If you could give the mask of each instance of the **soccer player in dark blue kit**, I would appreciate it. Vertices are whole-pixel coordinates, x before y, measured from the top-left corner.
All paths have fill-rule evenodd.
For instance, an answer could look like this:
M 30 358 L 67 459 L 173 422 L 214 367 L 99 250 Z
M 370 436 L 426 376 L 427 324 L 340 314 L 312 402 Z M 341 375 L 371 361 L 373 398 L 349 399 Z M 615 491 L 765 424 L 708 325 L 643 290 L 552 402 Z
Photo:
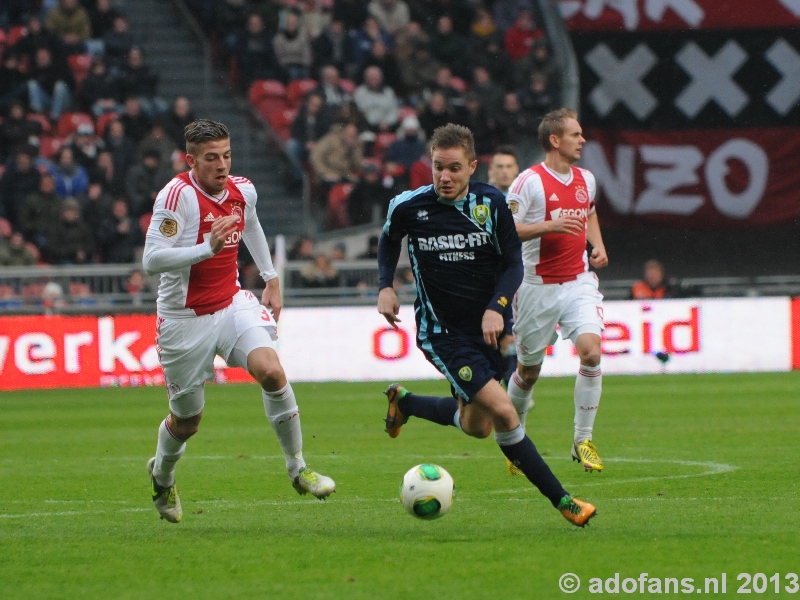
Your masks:
M 411 415 L 443 425 L 453 425 L 472 437 L 485 438 L 494 430 L 497 443 L 503 452 L 571 523 L 582 528 L 597 512 L 593 505 L 571 497 L 551 471 L 521 427 L 517 412 L 498 380 L 504 363 L 497 344 L 504 330 L 503 312 L 521 283 L 523 273 L 521 246 L 505 196 L 493 186 L 469 180 L 477 165 L 472 132 L 466 127 L 450 124 L 436 129 L 430 141 L 434 184 L 400 194 L 391 202 L 378 249 L 380 284 L 378 311 L 397 329 L 399 302 L 392 284 L 404 237 L 408 237 L 408 250 L 418 294 L 415 303 L 418 347 L 451 384 L 452 396 L 441 398 L 415 395 L 396 383 L 389 387 L 386 432 L 395 439 Z

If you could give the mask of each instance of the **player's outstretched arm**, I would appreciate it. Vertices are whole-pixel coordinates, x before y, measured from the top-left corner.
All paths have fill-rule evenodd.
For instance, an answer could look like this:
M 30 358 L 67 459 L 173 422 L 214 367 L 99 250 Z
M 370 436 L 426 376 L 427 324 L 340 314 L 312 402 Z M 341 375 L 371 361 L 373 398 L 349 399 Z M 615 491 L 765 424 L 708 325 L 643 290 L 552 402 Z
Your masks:
M 394 275 L 401 251 L 401 239 L 394 240 L 384 232 L 379 240 L 378 249 L 379 283 L 378 311 L 394 329 L 398 329 L 397 324 L 401 321 L 397 316 L 399 312 L 399 301 L 393 287 Z

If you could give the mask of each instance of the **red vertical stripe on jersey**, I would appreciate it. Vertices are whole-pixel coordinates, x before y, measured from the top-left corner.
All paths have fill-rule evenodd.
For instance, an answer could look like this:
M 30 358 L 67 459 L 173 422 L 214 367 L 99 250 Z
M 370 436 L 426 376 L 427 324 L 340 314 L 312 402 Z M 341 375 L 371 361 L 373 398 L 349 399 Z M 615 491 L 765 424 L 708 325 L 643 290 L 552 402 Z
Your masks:
M 534 172 L 532 167 L 522 174 L 522 175 L 517 181 L 516 185 L 510 190 L 512 193 L 519 194 L 523 187 L 526 181 Z

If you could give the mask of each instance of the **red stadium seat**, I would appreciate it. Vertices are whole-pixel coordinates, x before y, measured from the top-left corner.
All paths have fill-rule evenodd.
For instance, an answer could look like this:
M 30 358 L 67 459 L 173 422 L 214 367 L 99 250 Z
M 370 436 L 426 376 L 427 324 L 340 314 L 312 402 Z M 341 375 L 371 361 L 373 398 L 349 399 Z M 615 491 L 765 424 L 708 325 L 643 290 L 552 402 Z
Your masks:
M 66 112 L 60 118 L 57 127 L 57 134 L 61 137 L 66 137 L 70 135 L 82 124 L 90 124 L 94 129 L 94 121 L 91 115 L 86 113 L 72 112 Z
M 464 94 L 467 90 L 467 86 L 466 81 L 458 77 L 453 76 L 450 81 L 451 87 L 460 93 Z
M 0 216 L 0 238 L 6 238 L 10 237 L 12 230 L 12 226 L 10 222 L 6 219 Z
M 340 86 L 348 93 L 352 95 L 355 91 L 357 86 L 352 80 L 348 79 L 341 78 L 339 81 Z
M 349 196 L 355 185 L 348 183 L 340 183 L 333 186 L 330 190 L 327 200 L 327 214 L 328 226 L 335 229 L 349 226 L 349 217 L 347 207 L 347 203 Z
M 298 107 L 307 93 L 317 86 L 317 81 L 312 79 L 292 80 L 287 87 L 287 98 L 289 107 L 294 108 Z
M 141 230 L 144 235 L 146 235 L 152 218 L 152 213 L 144 213 L 139 219 L 139 225 Z
M 42 133 L 46 134 L 50 133 L 52 128 L 50 121 L 46 116 L 39 113 L 28 113 L 26 117 L 28 120 L 37 122 L 42 125 Z
M 272 115 L 280 112 L 287 108 L 288 104 L 287 99 L 286 88 L 281 82 L 274 80 L 260 80 L 254 82 L 251 86 L 248 95 L 249 101 L 264 118 L 272 123 Z
M 298 112 L 298 109 L 284 108 L 286 109 L 273 111 L 268 117 L 270 124 L 281 139 L 285 141 L 291 137 L 291 126 Z
M 27 28 L 22 25 L 17 25 L 19 26 L 14 26 L 9 29 L 8 34 L 6 38 L 6 42 L 9 47 L 14 45 L 23 37 L 27 34 Z
M 72 72 L 76 85 L 79 87 L 88 75 L 92 64 L 93 59 L 91 55 L 87 54 L 73 54 L 68 57 L 68 65 Z
M 11 298 L 16 295 L 14 290 L 11 286 L 5 285 L 0 285 L 0 298 Z
M 39 141 L 39 154 L 44 158 L 50 159 L 53 158 L 63 144 L 65 139 L 58 137 L 44 136 L 40 136 Z
M 107 112 L 109 113 L 104 113 L 97 118 L 96 127 L 96 132 L 99 137 L 104 137 L 106 129 L 111 121 L 115 120 L 119 117 L 118 113 L 114 112 Z
M 387 149 L 398 137 L 393 133 L 385 133 L 387 132 L 377 134 L 375 142 L 373 146 L 373 155 L 377 158 L 382 160 Z

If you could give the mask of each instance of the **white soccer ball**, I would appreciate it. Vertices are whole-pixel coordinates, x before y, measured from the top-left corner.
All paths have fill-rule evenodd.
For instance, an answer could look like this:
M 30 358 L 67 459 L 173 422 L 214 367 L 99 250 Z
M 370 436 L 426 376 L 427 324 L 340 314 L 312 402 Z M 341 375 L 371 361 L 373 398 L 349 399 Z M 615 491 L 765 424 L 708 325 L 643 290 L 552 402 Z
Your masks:
M 455 490 L 455 485 L 452 477 L 443 467 L 433 464 L 421 464 L 413 467 L 405 474 L 400 489 L 400 497 L 403 505 L 410 514 L 421 519 L 430 520 L 436 519 L 447 513 L 453 505 Z

